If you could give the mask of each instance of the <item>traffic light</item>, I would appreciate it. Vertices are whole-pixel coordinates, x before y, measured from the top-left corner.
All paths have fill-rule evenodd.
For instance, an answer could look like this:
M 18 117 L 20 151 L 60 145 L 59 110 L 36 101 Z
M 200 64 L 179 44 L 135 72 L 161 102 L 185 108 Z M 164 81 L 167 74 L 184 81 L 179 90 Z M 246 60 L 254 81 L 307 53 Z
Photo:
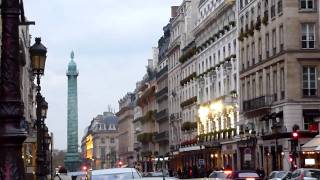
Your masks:
M 299 133 L 297 131 L 293 131 L 295 132 L 292 132 L 292 137 L 295 141 L 296 140 L 299 138 Z
M 289 156 L 289 162 L 292 163 L 293 162 L 293 158 L 291 154 Z
M 85 165 L 84 164 L 81 168 L 82 171 L 87 171 L 87 166 Z
M 122 167 L 123 163 L 121 160 L 118 162 L 118 167 Z

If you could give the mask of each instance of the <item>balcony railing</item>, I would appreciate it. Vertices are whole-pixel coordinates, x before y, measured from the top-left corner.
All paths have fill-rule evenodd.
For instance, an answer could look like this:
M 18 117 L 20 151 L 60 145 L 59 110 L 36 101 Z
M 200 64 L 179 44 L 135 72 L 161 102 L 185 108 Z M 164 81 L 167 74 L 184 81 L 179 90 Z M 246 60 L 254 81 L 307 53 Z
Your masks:
M 166 87 L 162 89 L 156 93 L 156 98 L 159 98 L 163 96 L 163 95 L 167 95 L 168 93 L 168 87 Z
M 161 111 L 156 113 L 155 117 L 157 122 L 168 119 L 168 111 L 169 110 L 165 109 Z
M 271 96 L 263 96 L 249 100 L 243 102 L 243 110 L 244 112 L 249 111 L 257 110 L 258 109 L 270 107 L 270 106 L 273 101 L 273 97 Z
M 167 72 L 168 72 L 168 66 L 167 65 L 163 68 L 158 72 L 157 71 L 156 77 L 157 79 L 161 77 L 161 76 Z
M 158 142 L 169 141 L 169 132 L 168 131 L 164 131 L 164 132 L 159 133 L 155 135 L 155 141 Z

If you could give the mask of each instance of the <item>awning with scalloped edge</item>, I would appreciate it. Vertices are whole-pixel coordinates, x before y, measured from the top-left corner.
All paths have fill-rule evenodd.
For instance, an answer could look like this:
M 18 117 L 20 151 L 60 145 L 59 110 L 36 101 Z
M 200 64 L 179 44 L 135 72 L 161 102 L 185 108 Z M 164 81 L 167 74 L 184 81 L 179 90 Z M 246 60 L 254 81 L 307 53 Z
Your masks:
M 301 149 L 303 151 L 320 151 L 320 135 L 318 135 L 312 139 L 302 146 Z

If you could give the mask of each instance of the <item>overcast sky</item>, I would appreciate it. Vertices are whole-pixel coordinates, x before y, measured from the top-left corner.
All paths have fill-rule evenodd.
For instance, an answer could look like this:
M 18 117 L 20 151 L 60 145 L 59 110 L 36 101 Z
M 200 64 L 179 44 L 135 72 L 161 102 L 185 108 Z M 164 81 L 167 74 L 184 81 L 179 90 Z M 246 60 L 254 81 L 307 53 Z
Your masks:
M 67 78 L 65 74 L 70 57 L 70 51 L 75 50 L 75 60 L 79 68 L 78 87 L 79 127 L 79 142 L 82 137 L 85 128 L 95 116 L 107 110 L 109 104 L 118 111 L 118 100 L 128 92 L 134 90 L 136 81 L 140 80 L 144 74 L 148 58 L 152 58 L 152 47 L 157 46 L 158 39 L 163 35 L 162 28 L 168 23 L 170 16 L 170 6 L 179 5 L 183 0 L 61 0 L 26 0 L 24 3 L 26 16 L 29 20 L 37 22 L 35 26 L 30 26 L 30 31 L 34 41 L 34 37 L 41 37 L 44 45 L 48 48 L 47 61 L 45 75 L 41 81 L 42 91 L 49 104 L 48 117 L 46 121 L 50 131 L 54 132 L 55 148 L 62 150 L 66 149 L 67 121 Z

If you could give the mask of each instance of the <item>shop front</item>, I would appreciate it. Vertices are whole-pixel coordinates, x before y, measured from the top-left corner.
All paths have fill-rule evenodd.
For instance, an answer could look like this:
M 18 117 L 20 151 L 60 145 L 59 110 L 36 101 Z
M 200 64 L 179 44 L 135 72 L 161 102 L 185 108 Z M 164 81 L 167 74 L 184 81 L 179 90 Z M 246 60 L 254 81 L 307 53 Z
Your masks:
M 238 170 L 237 166 L 238 162 L 237 157 L 238 159 L 237 150 L 237 145 L 236 141 L 231 141 L 227 142 L 220 143 L 222 144 L 221 149 L 221 153 L 222 163 L 224 168 L 231 168 L 233 170 Z
M 194 145 L 196 146 L 183 147 L 179 149 L 179 152 L 175 152 L 175 154 L 170 161 L 171 166 L 173 171 L 178 172 L 180 169 L 182 173 L 187 171 L 191 169 L 199 171 L 200 168 L 204 169 L 206 174 L 207 174 L 215 170 L 221 169 L 222 165 L 221 160 L 221 155 L 220 148 L 212 147 L 208 148 L 202 145 Z
M 301 151 L 303 151 L 300 153 L 301 161 L 301 167 L 306 168 L 315 168 L 319 169 L 320 167 L 320 135 L 318 135 L 306 143 L 301 147 Z
M 252 137 L 245 139 L 237 142 L 239 154 L 240 156 L 240 166 L 239 166 L 241 170 L 255 170 L 257 166 L 256 163 L 256 158 L 257 160 L 256 153 L 256 149 L 257 139 L 255 138 L 250 138 Z

